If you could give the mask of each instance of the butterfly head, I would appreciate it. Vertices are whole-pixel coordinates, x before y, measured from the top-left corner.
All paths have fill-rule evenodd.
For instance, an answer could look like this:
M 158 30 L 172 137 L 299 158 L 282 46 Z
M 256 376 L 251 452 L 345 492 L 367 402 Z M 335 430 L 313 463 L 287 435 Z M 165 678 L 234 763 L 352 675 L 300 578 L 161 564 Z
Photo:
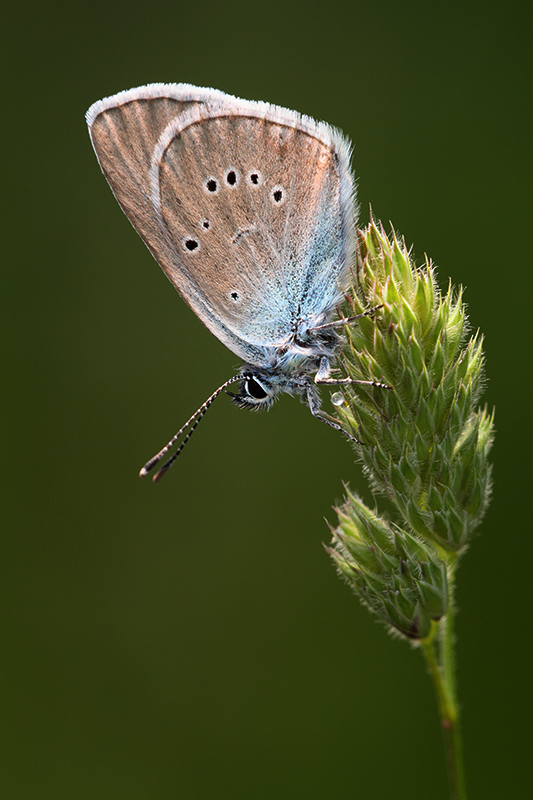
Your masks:
M 262 410 L 268 410 L 272 405 L 276 397 L 283 388 L 279 382 L 275 379 L 275 375 L 269 375 L 265 372 L 261 372 L 249 370 L 245 370 L 242 374 L 242 378 L 238 393 L 226 392 L 231 398 L 235 405 L 239 407 L 257 411 Z

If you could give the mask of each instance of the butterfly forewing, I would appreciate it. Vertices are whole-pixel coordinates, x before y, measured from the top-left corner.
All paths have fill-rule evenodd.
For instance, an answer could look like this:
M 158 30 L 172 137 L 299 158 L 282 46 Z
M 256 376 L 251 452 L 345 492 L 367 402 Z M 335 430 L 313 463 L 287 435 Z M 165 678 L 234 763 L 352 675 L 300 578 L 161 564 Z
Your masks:
M 353 184 L 349 164 L 349 146 L 341 134 L 325 125 L 276 106 L 241 100 L 217 91 L 181 84 L 151 84 L 94 103 L 87 115 L 93 145 L 102 169 L 120 205 L 178 291 L 202 321 L 228 348 L 251 364 L 263 364 L 267 350 L 285 345 L 302 319 L 319 324 L 324 322 L 341 292 L 354 252 L 354 223 Z
M 210 325 L 194 304 L 198 296 L 203 302 L 205 313 L 247 342 L 280 347 L 293 333 L 296 318 L 317 317 L 334 304 L 346 266 L 350 244 L 341 209 L 342 177 L 338 154 L 331 145 L 310 132 L 276 120 L 276 111 L 265 117 L 264 108 L 244 114 L 233 108 L 204 106 L 185 113 L 169 124 L 156 149 L 152 169 L 153 204 L 168 238 L 183 267 L 175 283 L 203 321 Z
M 169 251 L 153 211 L 150 189 L 150 169 L 154 148 L 161 134 L 171 120 L 188 106 L 194 105 L 194 101 L 181 99 L 171 96 L 141 96 L 148 93 L 126 92 L 95 104 L 88 113 L 88 119 L 92 142 L 102 170 L 114 194 L 123 210 L 165 271 L 170 268 L 173 254 Z

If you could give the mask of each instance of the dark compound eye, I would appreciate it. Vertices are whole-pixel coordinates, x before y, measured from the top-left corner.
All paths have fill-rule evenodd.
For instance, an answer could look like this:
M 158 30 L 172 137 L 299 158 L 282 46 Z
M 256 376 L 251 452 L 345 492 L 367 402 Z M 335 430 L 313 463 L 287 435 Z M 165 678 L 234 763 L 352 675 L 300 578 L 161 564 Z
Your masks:
M 197 240 L 193 239 L 186 239 L 184 242 L 185 248 L 190 251 L 194 251 L 199 248 L 199 243 Z
M 257 381 L 251 378 L 246 381 L 245 387 L 246 391 L 249 395 L 255 399 L 260 400 L 264 399 L 268 396 L 263 388 Z

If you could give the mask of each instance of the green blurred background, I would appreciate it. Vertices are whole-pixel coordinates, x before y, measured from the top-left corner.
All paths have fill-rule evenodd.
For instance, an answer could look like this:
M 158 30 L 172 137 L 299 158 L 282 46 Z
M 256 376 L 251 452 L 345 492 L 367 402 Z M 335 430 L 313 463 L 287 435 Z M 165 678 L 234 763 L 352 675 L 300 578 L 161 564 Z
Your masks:
M 531 756 L 531 528 L 524 503 L 531 494 L 531 366 L 529 360 L 531 288 L 531 3 L 276 2 L 40 3 L 31 0 L 4 10 L 3 34 L 3 265 L 5 386 L 4 425 L 3 775 L 0 792 L 6 800 L 53 798 L 226 800 L 351 797 L 446 800 L 447 786 L 435 700 L 419 653 L 389 638 L 340 582 L 322 547 L 344 480 L 370 500 L 365 480 L 343 438 L 316 422 L 298 402 L 286 397 L 269 414 L 252 415 L 219 398 L 173 471 L 157 486 L 138 480 L 137 471 L 217 385 L 232 374 L 238 360 L 204 329 L 171 287 L 122 213 L 99 170 L 85 127 L 84 111 L 96 99 L 148 82 L 188 82 L 286 106 L 338 125 L 353 139 L 363 221 L 373 212 L 438 264 L 440 281 L 465 285 L 472 327 L 484 330 L 488 363 L 487 403 L 497 406 L 494 502 L 459 572 L 458 657 L 468 780 L 471 798 L 525 797 Z

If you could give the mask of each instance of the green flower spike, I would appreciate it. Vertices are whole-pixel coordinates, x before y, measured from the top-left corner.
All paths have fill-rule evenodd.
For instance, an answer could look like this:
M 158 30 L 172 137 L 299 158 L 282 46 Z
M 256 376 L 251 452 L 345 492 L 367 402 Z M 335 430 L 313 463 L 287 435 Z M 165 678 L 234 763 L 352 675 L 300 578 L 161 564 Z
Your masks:
M 339 524 L 333 531 L 333 546 L 328 549 L 338 569 L 365 606 L 375 613 L 393 633 L 408 639 L 423 650 L 437 692 L 446 745 L 452 798 L 465 800 L 453 646 L 454 586 L 456 567 L 486 509 L 491 489 L 489 454 L 493 433 L 493 415 L 476 407 L 483 385 L 482 337 L 476 334 L 467 341 L 468 328 L 461 291 L 440 294 L 430 261 L 416 269 L 403 241 L 386 235 L 382 227 L 373 221 L 359 235 L 357 285 L 349 299 L 349 316 L 361 314 L 370 308 L 375 311 L 345 326 L 346 343 L 339 363 L 347 377 L 359 381 L 374 381 L 390 388 L 353 383 L 345 385 L 331 398 L 342 427 L 359 441 L 353 446 L 368 475 L 374 495 L 384 497 L 392 520 L 367 507 L 360 498 L 348 491 L 342 507 L 337 509 Z

